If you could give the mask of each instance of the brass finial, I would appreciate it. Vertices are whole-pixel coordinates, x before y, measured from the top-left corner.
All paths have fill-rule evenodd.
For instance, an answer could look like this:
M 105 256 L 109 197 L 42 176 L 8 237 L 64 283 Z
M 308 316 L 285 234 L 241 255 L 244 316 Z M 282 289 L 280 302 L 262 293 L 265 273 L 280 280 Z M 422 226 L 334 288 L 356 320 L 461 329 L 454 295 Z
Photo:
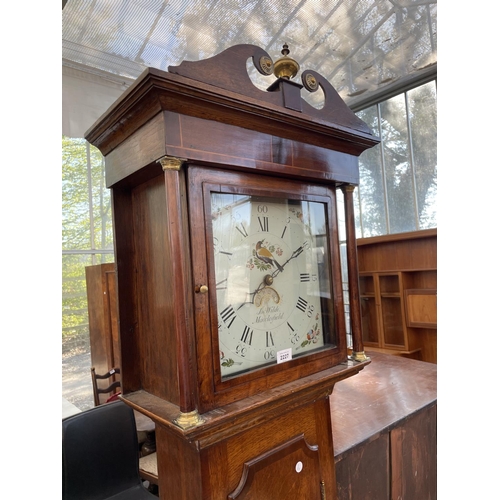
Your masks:
M 284 44 L 281 52 L 283 55 L 283 57 L 277 60 L 274 64 L 274 72 L 275 76 L 279 78 L 290 79 L 294 77 L 298 72 L 300 68 L 299 64 L 293 59 L 287 56 L 290 52 L 288 45 Z

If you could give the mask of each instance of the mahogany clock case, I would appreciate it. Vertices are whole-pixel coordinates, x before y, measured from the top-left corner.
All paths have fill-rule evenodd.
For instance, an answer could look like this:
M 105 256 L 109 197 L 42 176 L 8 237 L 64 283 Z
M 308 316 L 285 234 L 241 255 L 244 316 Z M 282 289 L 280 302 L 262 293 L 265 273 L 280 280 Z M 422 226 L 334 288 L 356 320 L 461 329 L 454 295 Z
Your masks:
M 362 345 L 352 190 L 359 180 L 358 155 L 379 142 L 367 127 L 346 105 L 325 78 L 312 71 L 302 72 L 302 81 L 309 92 L 313 83 L 324 91 L 324 109 L 315 109 L 300 98 L 301 85 L 281 77 L 265 92 L 252 85 L 245 64 L 251 57 L 257 70 L 272 69 L 272 60 L 266 52 L 255 46 L 241 44 L 206 60 L 170 67 L 168 72 L 148 68 L 87 133 L 86 139 L 101 150 L 106 160 L 106 182 L 112 194 L 123 400 L 156 422 L 159 491 L 162 499 L 172 495 L 180 499 L 244 499 L 290 497 L 294 491 L 336 499 L 333 442 L 328 398 L 337 382 L 360 372 L 370 361 L 366 358 L 348 359 L 347 352 L 336 190 L 345 192 L 346 250 L 354 352 L 364 356 Z M 252 223 L 244 228 L 228 223 L 228 231 L 244 237 L 224 250 L 234 254 L 234 263 L 224 266 L 214 247 L 214 237 L 224 237 L 224 230 L 214 223 L 212 209 L 213 193 L 248 197 L 251 210 L 267 207 L 274 213 L 267 220 L 251 214 Z M 230 323 L 240 305 L 218 288 L 233 268 L 253 259 L 255 251 L 261 257 L 259 273 L 243 270 L 248 281 L 238 323 Z M 279 303 L 283 321 L 272 328 L 258 328 L 254 301 L 272 297 Z M 317 229 L 308 233 L 305 224 L 289 227 L 290 240 L 284 238 L 287 216 L 302 203 L 321 213 Z M 273 344 L 292 354 L 292 359 L 278 364 L 270 351 Z M 241 362 L 245 369 L 227 371 L 221 356 L 221 344 L 234 363 Z M 268 350 L 245 366 L 241 354 L 258 348 Z M 322 252 L 321 263 L 313 250 Z
M 366 125 L 345 104 L 325 78 L 312 71 L 306 71 L 308 81 L 316 81 L 326 97 L 323 109 L 315 109 L 300 98 L 300 84 L 279 78 L 268 92 L 256 88 L 248 76 L 246 61 L 251 57 L 258 70 L 260 62 L 270 60 L 269 55 L 256 46 L 243 45 L 233 47 L 207 60 L 170 67 L 168 72 L 148 68 L 86 134 L 86 139 L 104 154 L 106 163 L 106 182 L 112 193 L 122 370 L 122 386 L 124 398 L 137 391 L 142 391 L 178 407 L 181 413 L 206 412 L 317 373 L 326 372 L 347 360 L 346 335 L 336 208 L 336 189 L 356 185 L 359 179 L 358 155 L 379 142 Z M 225 376 L 221 370 L 215 269 L 209 193 L 214 185 L 222 186 L 225 191 L 266 197 L 270 199 L 318 202 L 325 208 L 325 258 L 328 264 L 328 288 L 321 302 L 322 346 L 284 363 L 260 366 L 252 370 Z M 354 238 L 347 236 L 347 256 L 350 279 L 357 279 Z M 352 205 L 352 196 L 346 202 L 346 224 L 353 226 Z M 362 338 L 353 322 L 353 339 Z M 352 297 L 353 319 L 356 315 L 356 297 Z

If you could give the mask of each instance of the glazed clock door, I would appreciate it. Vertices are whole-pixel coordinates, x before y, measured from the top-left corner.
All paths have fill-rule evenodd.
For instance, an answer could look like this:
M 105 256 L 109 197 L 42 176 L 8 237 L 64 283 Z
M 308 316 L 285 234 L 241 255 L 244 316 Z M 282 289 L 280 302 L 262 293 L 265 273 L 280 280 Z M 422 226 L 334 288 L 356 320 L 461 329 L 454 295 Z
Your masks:
M 210 192 L 214 258 L 214 268 L 217 296 L 218 334 L 222 378 L 272 364 L 283 362 L 325 347 L 325 324 L 328 318 L 321 299 L 330 289 L 330 272 L 317 248 L 317 240 L 325 227 L 326 217 L 324 203 L 290 198 L 263 197 L 245 193 L 241 194 L 222 192 Z
M 201 377 L 200 384 L 217 393 L 228 395 L 231 388 L 246 385 L 245 391 L 299 378 L 342 362 L 346 356 L 344 323 L 335 206 L 335 191 L 329 187 L 305 185 L 297 182 L 254 175 L 189 167 L 190 207 L 197 207 L 192 212 L 193 241 L 204 242 L 193 247 L 193 271 L 197 287 L 205 285 L 209 293 L 197 298 L 197 350 L 211 357 L 212 364 Z

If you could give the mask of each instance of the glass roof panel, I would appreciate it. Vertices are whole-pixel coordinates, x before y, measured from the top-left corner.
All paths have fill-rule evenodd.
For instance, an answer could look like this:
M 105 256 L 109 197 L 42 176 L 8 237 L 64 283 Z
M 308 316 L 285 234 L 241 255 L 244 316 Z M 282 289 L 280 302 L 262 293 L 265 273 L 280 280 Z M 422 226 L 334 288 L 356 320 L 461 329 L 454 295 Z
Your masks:
M 300 63 L 301 70 L 312 69 L 326 77 L 349 105 L 361 96 L 368 96 L 437 64 L 436 30 L 437 2 L 429 0 L 339 0 L 335 1 L 301 0 L 121 0 L 69 0 L 63 9 L 62 44 L 63 64 L 104 71 L 120 76 L 135 78 L 148 66 L 164 70 L 185 60 L 197 60 L 210 57 L 233 45 L 247 43 L 263 47 L 275 61 L 280 57 L 283 43 L 290 45 L 290 55 Z

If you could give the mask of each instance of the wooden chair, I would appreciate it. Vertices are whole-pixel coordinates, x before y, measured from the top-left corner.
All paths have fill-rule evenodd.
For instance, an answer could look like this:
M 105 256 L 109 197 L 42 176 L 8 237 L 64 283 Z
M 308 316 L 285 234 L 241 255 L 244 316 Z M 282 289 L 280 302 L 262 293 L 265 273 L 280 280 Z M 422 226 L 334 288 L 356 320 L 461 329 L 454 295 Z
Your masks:
M 152 452 L 154 456 L 150 457 L 151 452 L 145 451 L 149 446 L 155 449 L 154 428 L 154 423 L 147 417 L 134 411 L 140 453 L 139 470 L 140 475 L 144 480 L 148 480 L 153 485 L 158 486 L 158 479 L 156 465 L 156 453 Z M 117 396 L 121 393 L 113 391 L 121 387 L 120 381 L 115 381 L 105 388 L 99 388 L 96 380 L 108 380 L 115 374 L 120 374 L 120 368 L 114 368 L 102 375 L 96 373 L 93 366 L 91 370 L 95 407 L 103 404 L 100 399 L 100 394 L 104 394 L 108 396 L 105 402 L 111 402 L 114 400 L 113 396 Z M 152 430 L 149 425 L 153 425 Z
M 94 367 L 92 367 L 91 372 L 92 382 L 94 398 L 94 402 L 95 406 L 99 406 L 102 402 L 99 396 L 100 394 L 104 394 L 108 396 L 105 402 L 109 402 L 109 399 L 116 394 L 116 389 L 120 388 L 121 386 L 120 380 L 115 380 L 114 376 L 121 373 L 119 368 L 113 368 L 106 373 L 101 375 L 96 373 Z M 110 380 L 113 376 L 113 382 L 105 388 L 98 387 L 98 380 Z
M 135 419 L 133 409 L 121 401 L 114 402 L 100 405 L 62 420 L 62 500 L 104 500 L 112 498 L 114 500 L 151 500 L 159 498 L 145 488 L 139 474 L 139 455 Z
M 151 491 L 156 491 L 159 483 L 158 482 L 157 454 L 156 452 L 139 458 L 139 473 L 143 480 L 147 480 L 152 486 Z

